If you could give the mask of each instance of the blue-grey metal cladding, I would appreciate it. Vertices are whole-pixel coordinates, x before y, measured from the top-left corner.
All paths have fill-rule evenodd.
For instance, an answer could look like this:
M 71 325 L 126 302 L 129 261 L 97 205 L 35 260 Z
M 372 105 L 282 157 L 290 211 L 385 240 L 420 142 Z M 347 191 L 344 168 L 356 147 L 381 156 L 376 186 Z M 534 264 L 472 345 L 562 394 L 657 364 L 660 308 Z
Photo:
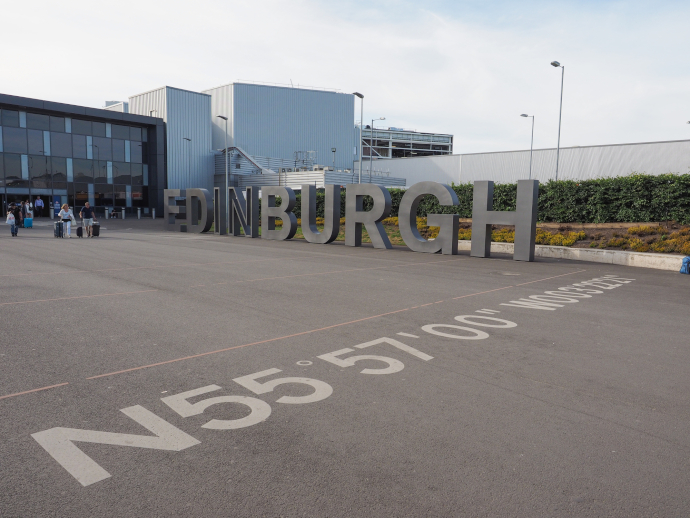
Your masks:
M 335 168 L 352 169 L 356 142 L 352 130 L 354 118 L 354 96 L 350 94 L 294 88 L 236 83 L 233 85 L 232 102 L 233 108 L 232 125 L 233 145 L 240 147 L 253 156 L 259 156 L 292 159 L 295 151 L 317 151 L 316 163 L 333 166 L 332 148 L 336 149 Z
M 214 161 L 211 146 L 211 95 L 183 90 L 166 86 L 156 90 L 130 97 L 130 112 L 145 115 L 151 115 L 163 118 L 166 123 L 166 150 L 168 185 L 169 189 L 204 188 L 212 192 L 213 184 Z
M 227 84 L 207 90 L 204 90 L 203 93 L 211 95 L 212 99 L 211 103 L 212 125 L 212 149 L 217 150 L 225 148 L 226 139 L 226 127 L 225 120 L 218 118 L 218 114 L 228 118 L 227 127 L 227 146 L 230 147 L 234 146 L 233 130 L 233 84 Z

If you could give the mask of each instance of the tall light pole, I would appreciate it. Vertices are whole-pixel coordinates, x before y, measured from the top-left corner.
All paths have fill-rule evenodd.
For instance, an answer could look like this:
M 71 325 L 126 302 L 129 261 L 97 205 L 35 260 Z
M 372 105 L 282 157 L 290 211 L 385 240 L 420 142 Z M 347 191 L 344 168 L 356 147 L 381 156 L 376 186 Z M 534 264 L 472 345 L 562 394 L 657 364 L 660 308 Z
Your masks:
M 369 183 L 371 183 L 372 173 L 372 164 L 373 158 L 372 160 L 373 149 L 374 127 L 374 121 L 377 120 L 385 120 L 385 117 L 381 117 L 376 119 L 372 119 L 372 123 L 370 128 L 370 145 L 369 143 L 370 150 L 370 154 L 369 177 Z
M 223 119 L 225 122 L 225 147 L 224 151 L 225 155 L 225 192 L 224 196 L 226 200 L 226 218 L 225 220 L 228 225 L 230 216 L 229 211 L 229 182 L 228 149 L 227 143 L 228 129 L 228 117 L 220 115 L 216 117 Z M 222 230 L 225 231 L 225 229 Z
M 331 150 L 333 154 L 333 171 L 335 171 L 335 166 L 336 152 L 336 148 L 331 148 Z
M 355 92 L 352 94 L 360 98 L 361 112 L 360 122 L 359 145 L 359 182 L 361 185 L 362 167 L 362 139 L 363 135 L 362 131 L 363 125 L 363 100 L 364 96 L 361 93 Z
M 557 154 L 556 180 L 558 180 L 559 157 L 560 145 L 561 120 L 562 110 L 563 87 L 564 71 L 564 67 L 558 61 L 554 61 L 550 64 L 555 67 L 561 67 L 562 69 L 561 93 L 560 98 L 559 121 L 558 139 Z
M 521 114 L 521 117 L 531 117 L 532 119 L 532 134 L 531 138 L 530 155 L 529 179 L 531 180 L 532 162 L 533 142 L 534 119 L 534 118 L 533 114 L 532 116 L 525 114 Z

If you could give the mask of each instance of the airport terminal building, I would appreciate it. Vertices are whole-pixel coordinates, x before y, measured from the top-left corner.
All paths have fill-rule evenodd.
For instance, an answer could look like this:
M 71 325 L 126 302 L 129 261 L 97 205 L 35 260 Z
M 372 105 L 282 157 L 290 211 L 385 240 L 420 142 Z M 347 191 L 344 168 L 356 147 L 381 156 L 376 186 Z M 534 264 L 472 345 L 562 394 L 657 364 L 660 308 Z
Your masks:
M 68 203 L 79 208 L 87 201 L 97 207 L 123 208 L 133 212 L 138 206 L 146 211 L 162 202 L 162 192 L 166 184 L 164 146 L 165 124 L 158 118 L 44 101 L 0 94 L 0 193 L 4 207 L 13 202 L 41 197 L 46 205 Z

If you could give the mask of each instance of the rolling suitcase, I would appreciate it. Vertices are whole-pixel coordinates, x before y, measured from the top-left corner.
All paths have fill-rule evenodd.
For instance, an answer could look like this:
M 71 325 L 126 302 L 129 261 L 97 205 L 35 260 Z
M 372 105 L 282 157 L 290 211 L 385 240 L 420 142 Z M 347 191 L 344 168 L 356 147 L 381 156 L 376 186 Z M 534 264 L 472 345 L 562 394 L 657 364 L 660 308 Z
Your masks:
M 94 222 L 92 228 L 92 236 L 94 237 L 98 237 L 100 233 L 100 224 L 96 222 Z
M 77 229 L 77 237 L 79 238 L 83 238 L 83 227 L 81 226 L 80 225 Z
M 54 237 L 57 238 L 63 238 L 63 225 L 62 221 L 59 221 L 54 223 Z
M 24 228 L 33 228 L 33 218 L 25 218 L 24 221 Z

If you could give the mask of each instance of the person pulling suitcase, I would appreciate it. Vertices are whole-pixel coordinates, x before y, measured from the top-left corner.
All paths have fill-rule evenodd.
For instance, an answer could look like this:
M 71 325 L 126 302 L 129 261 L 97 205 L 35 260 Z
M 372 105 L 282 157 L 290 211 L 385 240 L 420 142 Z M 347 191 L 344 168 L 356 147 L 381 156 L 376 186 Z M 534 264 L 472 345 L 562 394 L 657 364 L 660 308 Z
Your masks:
M 84 207 L 80 212 L 80 216 L 83 221 L 83 228 L 85 229 L 87 237 L 93 237 L 93 232 L 92 232 L 94 224 L 94 209 L 91 207 L 89 202 L 86 202 Z

